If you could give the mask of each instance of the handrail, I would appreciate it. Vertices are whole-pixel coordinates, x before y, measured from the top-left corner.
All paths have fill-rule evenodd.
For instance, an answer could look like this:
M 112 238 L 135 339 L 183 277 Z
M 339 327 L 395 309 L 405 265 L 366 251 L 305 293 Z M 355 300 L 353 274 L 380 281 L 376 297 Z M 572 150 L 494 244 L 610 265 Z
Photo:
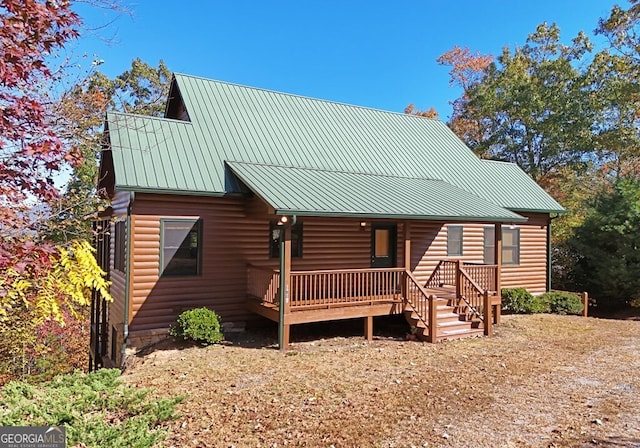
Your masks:
M 420 322 L 425 325 L 429 335 L 429 339 L 432 343 L 436 338 L 436 296 L 430 295 L 409 270 L 405 270 L 405 275 L 406 281 L 404 298 L 405 302 L 416 314 Z
M 445 285 L 455 285 L 457 261 L 447 260 L 440 260 L 440 261 L 423 287 L 430 288 L 439 288 Z
M 326 270 L 310 271 L 292 271 L 290 279 L 290 303 L 291 309 L 323 306 L 332 306 L 362 303 L 402 302 L 402 289 L 404 268 L 367 268 L 365 269 Z
M 484 297 L 488 290 L 482 288 L 469 274 L 462 266 L 459 269 L 461 284 L 459 289 L 460 293 L 459 299 L 462 299 L 470 310 L 482 321 L 484 321 Z
M 482 289 L 493 291 L 497 289 L 496 284 L 496 275 L 497 265 L 491 265 L 479 263 L 467 262 L 463 262 L 461 267 L 463 267 L 469 275 L 469 277 L 475 281 Z
M 247 295 L 251 297 L 272 305 L 277 306 L 278 304 L 279 284 L 280 274 L 278 270 L 251 265 L 247 265 Z
M 399 268 L 367 268 L 345 269 L 319 270 L 290 271 L 292 275 L 299 275 L 332 274 L 339 272 L 362 273 L 375 272 L 405 272 L 404 266 Z

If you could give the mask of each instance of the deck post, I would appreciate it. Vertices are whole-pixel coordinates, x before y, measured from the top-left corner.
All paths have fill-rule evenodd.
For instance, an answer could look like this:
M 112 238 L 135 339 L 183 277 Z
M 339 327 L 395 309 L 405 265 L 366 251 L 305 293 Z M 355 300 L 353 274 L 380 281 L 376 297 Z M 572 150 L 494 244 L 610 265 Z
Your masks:
M 583 306 L 582 316 L 584 317 L 588 317 L 588 312 L 589 300 L 588 293 L 585 291 L 580 294 L 581 298 L 582 298 Z
M 289 325 L 287 322 L 287 317 L 289 313 L 290 303 L 291 255 L 291 233 L 289 225 L 284 225 L 281 232 L 280 247 L 280 285 L 279 308 L 279 349 L 283 350 L 287 348 L 289 344 Z
M 456 300 L 457 300 L 461 299 L 462 295 L 462 281 L 461 264 L 461 260 L 456 260 L 455 263 L 455 280 L 456 296 Z
M 409 221 L 405 221 L 404 226 L 404 266 L 407 271 L 411 271 L 411 225 Z
M 429 342 L 433 343 L 437 342 L 437 297 L 433 294 L 428 296 L 428 301 L 429 309 L 428 313 L 429 319 L 428 317 Z
M 406 272 L 411 272 L 411 229 L 410 222 L 404 221 L 404 267 Z M 403 274 L 402 290 L 403 298 L 403 310 L 406 305 L 408 299 L 409 291 L 409 280 L 407 275 Z
M 494 261 L 496 265 L 495 281 L 496 291 L 500 304 L 495 305 L 493 320 L 493 323 L 499 324 L 501 315 L 501 280 L 502 258 L 502 223 L 495 223 L 494 240 Z
M 365 316 L 364 321 L 365 337 L 367 341 L 371 342 L 373 338 L 373 316 Z
M 483 294 L 483 309 L 484 331 L 484 336 L 492 336 L 492 328 L 493 324 L 492 315 L 492 308 L 489 290 L 485 290 Z

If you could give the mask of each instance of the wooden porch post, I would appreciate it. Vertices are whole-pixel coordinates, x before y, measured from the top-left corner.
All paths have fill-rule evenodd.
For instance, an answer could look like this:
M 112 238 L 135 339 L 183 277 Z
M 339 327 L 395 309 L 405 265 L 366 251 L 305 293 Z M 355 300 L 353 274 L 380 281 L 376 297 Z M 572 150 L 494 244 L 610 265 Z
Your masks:
M 495 282 L 497 295 L 500 299 L 500 304 L 496 304 L 493 315 L 494 323 L 499 325 L 501 313 L 501 279 L 502 257 L 502 223 L 495 223 L 494 240 L 494 261 L 496 265 L 496 275 Z
M 461 260 L 456 260 L 455 263 L 455 280 L 456 296 L 456 300 L 459 300 L 462 296 L 462 283 L 461 264 Z
M 483 309 L 484 331 L 484 336 L 491 336 L 493 329 L 492 327 L 493 323 L 491 313 L 492 315 L 492 308 L 490 296 L 488 291 L 485 291 L 483 295 Z
M 428 313 L 429 338 L 429 342 L 433 343 L 437 342 L 437 297 L 434 295 L 429 295 L 428 300 L 428 304 L 429 308 Z
M 404 266 L 407 271 L 411 271 L 411 225 L 409 221 L 405 221 L 404 226 Z
M 368 316 L 364 318 L 365 328 L 365 337 L 368 342 L 372 341 L 373 337 L 373 316 Z
M 283 225 L 280 246 L 280 286 L 279 321 L 279 349 L 283 350 L 287 348 L 289 344 L 290 326 L 287 321 L 290 308 L 291 260 L 291 229 L 290 225 Z
M 411 229 L 410 222 L 406 221 L 404 223 L 404 267 L 407 272 L 411 272 Z M 403 297 L 403 311 L 406 305 L 409 292 L 409 280 L 407 275 L 403 273 L 403 280 L 401 286 Z

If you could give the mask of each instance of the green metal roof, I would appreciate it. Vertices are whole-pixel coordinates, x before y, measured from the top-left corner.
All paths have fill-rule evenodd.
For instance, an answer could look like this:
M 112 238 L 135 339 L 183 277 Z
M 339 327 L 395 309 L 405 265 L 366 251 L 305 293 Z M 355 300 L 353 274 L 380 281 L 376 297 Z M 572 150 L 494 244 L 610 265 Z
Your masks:
M 439 180 L 456 187 L 499 207 L 517 211 L 563 211 L 562 207 L 514 164 L 483 161 L 477 158 L 444 123 L 440 121 L 241 86 L 176 73 L 174 88 L 178 89 L 191 121 L 187 122 L 114 113 L 108 114 L 107 122 L 115 172 L 115 188 L 123 190 L 219 195 L 240 191 L 241 186 L 225 165 L 227 161 L 306 169 L 310 172 L 335 172 L 374 175 L 408 179 Z M 358 182 L 346 182 L 347 194 L 373 203 L 386 192 L 379 190 L 366 190 Z M 294 184 L 289 188 L 319 190 L 326 185 Z M 269 190 L 282 186 L 281 179 L 273 178 Z M 390 188 L 392 183 L 379 183 L 380 188 Z M 462 206 L 454 216 L 468 212 Z M 297 170 L 287 170 L 293 177 Z
M 237 162 L 227 162 L 233 172 L 257 195 L 274 208 L 277 214 L 348 216 L 378 218 L 432 219 L 458 221 L 516 222 L 525 222 L 525 218 L 474 195 L 440 180 L 327 170 Z M 354 190 L 361 194 L 355 195 Z
M 473 191 L 481 191 L 484 198 L 493 197 L 499 198 L 501 205 L 511 210 L 521 212 L 551 212 L 562 213 L 566 210 L 536 183 L 516 164 L 507 162 L 479 159 L 481 167 L 485 174 L 478 179 L 478 188 Z

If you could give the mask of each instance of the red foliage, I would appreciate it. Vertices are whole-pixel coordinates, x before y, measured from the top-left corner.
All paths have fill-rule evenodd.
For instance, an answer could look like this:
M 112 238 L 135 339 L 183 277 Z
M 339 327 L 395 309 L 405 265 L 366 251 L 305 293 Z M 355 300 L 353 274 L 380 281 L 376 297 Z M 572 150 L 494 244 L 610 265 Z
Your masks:
M 52 128 L 51 120 L 48 116 L 46 104 L 38 90 L 39 81 L 52 79 L 53 75 L 48 64 L 48 58 L 68 41 L 78 36 L 77 26 L 81 20 L 70 8 L 69 1 L 0 0 L 0 103 L 2 110 L 0 117 L 0 155 L 0 195 L 11 201 L 22 201 L 27 194 L 45 200 L 57 197 L 58 193 L 53 184 L 52 173 L 59 170 L 67 163 L 79 161 L 79 153 L 65 147 Z M 3 215 L 0 222 L 12 216 Z

